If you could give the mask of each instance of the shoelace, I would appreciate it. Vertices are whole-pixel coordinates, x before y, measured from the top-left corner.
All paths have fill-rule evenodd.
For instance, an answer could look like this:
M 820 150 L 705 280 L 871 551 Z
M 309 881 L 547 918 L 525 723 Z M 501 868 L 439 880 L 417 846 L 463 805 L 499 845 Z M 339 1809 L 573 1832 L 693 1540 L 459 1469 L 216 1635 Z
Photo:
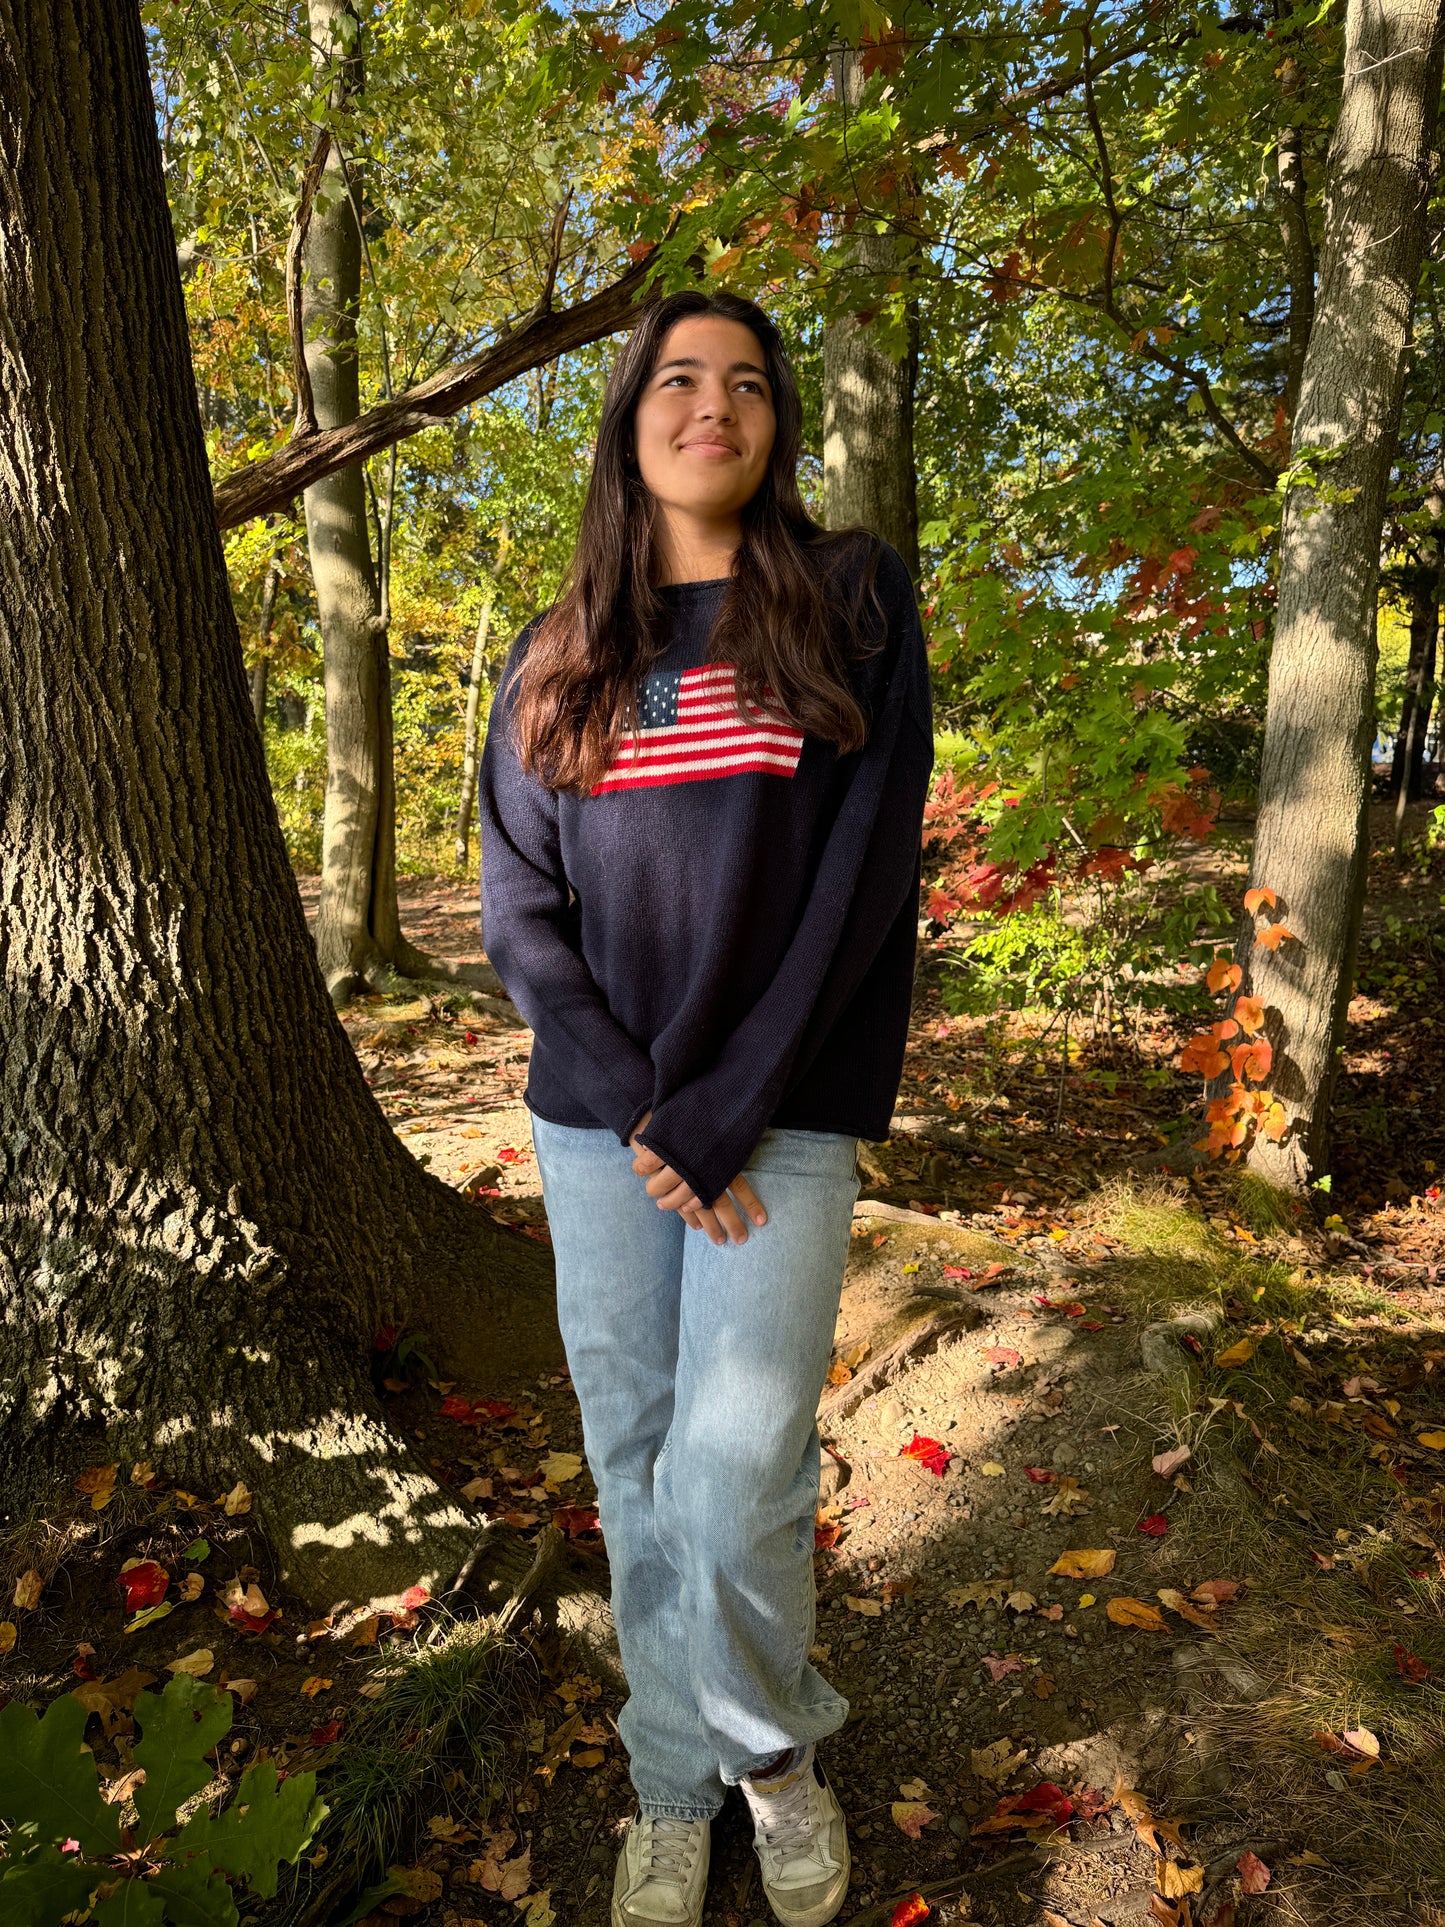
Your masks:
M 813 1780 L 811 1768 L 798 1773 L 795 1784 L 767 1798 L 761 1812 L 762 1836 L 766 1845 L 785 1854 L 805 1852 L 815 1844 L 810 1808 L 809 1793 Z
M 693 1826 L 686 1821 L 656 1817 L 650 1823 L 647 1864 L 648 1877 L 681 1885 L 686 1883 L 696 1849 Z

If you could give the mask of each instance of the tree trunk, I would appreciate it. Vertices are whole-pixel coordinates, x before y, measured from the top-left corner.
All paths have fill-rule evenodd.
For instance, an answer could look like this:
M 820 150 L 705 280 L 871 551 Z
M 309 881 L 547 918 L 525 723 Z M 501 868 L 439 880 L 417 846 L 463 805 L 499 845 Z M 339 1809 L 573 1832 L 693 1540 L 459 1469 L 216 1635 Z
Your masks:
M 1349 0 L 1342 102 L 1329 153 L 1319 283 L 1293 438 L 1295 451 L 1325 450 L 1314 462 L 1315 480 L 1289 490 L 1281 530 L 1278 600 L 1251 882 L 1274 891 L 1290 937 L 1272 951 L 1254 944 L 1254 920 L 1247 918 L 1238 953 L 1250 992 L 1264 1000 L 1275 1061 L 1270 1081 L 1289 1122 L 1281 1143 L 1255 1137 L 1249 1164 L 1277 1183 L 1300 1189 L 1326 1169 L 1330 1096 L 1350 998 L 1365 865 L 1375 658 L 1374 631 L 1382 519 L 1401 406 L 1407 342 L 1422 256 L 1440 88 L 1442 0 Z
M 363 468 L 356 463 L 316 483 L 305 491 L 308 544 L 322 636 L 328 772 L 323 815 L 322 870 L 316 928 L 317 953 L 332 999 L 340 1004 L 368 985 L 386 989 L 393 973 L 420 961 L 400 937 L 394 866 L 394 810 L 388 645 L 371 545 Z M 353 0 L 308 0 L 312 50 L 318 68 L 334 71 L 330 105 L 339 129 L 330 146 L 303 248 L 305 355 L 318 427 L 322 432 L 352 424 L 361 414 L 357 330 L 362 268 L 362 239 L 348 179 L 344 140 L 345 117 L 362 85 Z
M 468 859 L 471 818 L 475 799 L 479 758 L 479 716 L 481 687 L 485 671 L 485 655 L 496 588 L 495 581 L 489 581 L 485 587 L 474 641 L 464 725 L 464 747 L 462 779 L 455 830 L 455 858 L 464 867 Z
M 13 1515 L 86 1458 L 143 1459 L 202 1493 L 244 1477 L 295 1589 L 318 1604 L 382 1596 L 456 1570 L 477 1530 L 386 1426 L 367 1369 L 378 1325 L 398 1318 L 487 1335 L 483 1360 L 531 1371 L 554 1352 L 538 1248 L 497 1228 L 415 1164 L 375 1105 L 324 991 L 270 798 L 212 506 L 138 9 L 132 0 L 0 0 L 0 384 L 10 456 L 0 470 L 0 1228 L 0 1504 Z
M 1412 571 L 1410 582 L 1410 640 L 1403 695 L 1402 712 L 1392 759 L 1392 790 L 1396 803 L 1396 849 L 1398 853 L 1404 808 L 1421 795 L 1424 746 L 1433 700 L 1439 615 L 1440 567 L 1433 559 Z
M 258 623 L 258 657 L 250 676 L 251 701 L 256 722 L 264 740 L 270 660 L 269 647 L 275 600 L 280 578 L 279 560 L 273 556 L 263 583 Z
M 847 243 L 841 273 L 859 284 L 848 311 L 827 325 L 823 335 L 823 436 L 824 521 L 832 529 L 860 523 L 895 546 L 916 579 L 919 566 L 916 468 L 914 450 L 914 392 L 918 352 L 916 311 L 909 307 L 909 342 L 901 359 L 895 359 L 882 344 L 879 327 L 862 316 L 898 278 L 905 257 L 895 235 L 857 231 Z M 835 91 L 846 109 L 862 98 L 863 78 L 859 54 L 845 50 L 833 62 Z

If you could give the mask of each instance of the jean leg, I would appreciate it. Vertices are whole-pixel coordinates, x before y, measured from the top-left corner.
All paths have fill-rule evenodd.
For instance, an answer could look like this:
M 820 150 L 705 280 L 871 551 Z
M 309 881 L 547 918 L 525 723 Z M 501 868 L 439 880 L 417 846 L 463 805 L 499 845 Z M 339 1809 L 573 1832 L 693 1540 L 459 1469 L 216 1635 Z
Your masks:
M 742 1246 L 715 1247 L 699 1234 L 688 1234 L 685 1252 L 674 1417 L 656 1488 L 657 1533 L 682 1578 L 680 1600 L 694 1697 L 725 1782 L 731 1785 L 790 1746 L 823 1737 L 843 1726 L 848 1706 L 808 1661 L 816 1614 L 812 1559 L 819 1467 L 816 1410 L 833 1338 L 857 1185 L 854 1140 L 828 1134 L 770 1130 L 746 1173 L 769 1215 Z
M 685 1228 L 675 1212 L 660 1212 L 631 1168 L 631 1153 L 608 1131 L 559 1126 L 534 1117 L 532 1124 L 556 1266 L 559 1320 L 573 1383 L 581 1408 L 586 1455 L 599 1493 L 599 1514 L 610 1564 L 613 1610 L 630 1696 L 618 1721 L 643 1809 L 659 1817 L 710 1818 L 725 1797 L 714 1746 L 704 1732 L 691 1689 L 677 1573 L 658 1544 L 654 1522 L 654 1470 L 672 1425 Z

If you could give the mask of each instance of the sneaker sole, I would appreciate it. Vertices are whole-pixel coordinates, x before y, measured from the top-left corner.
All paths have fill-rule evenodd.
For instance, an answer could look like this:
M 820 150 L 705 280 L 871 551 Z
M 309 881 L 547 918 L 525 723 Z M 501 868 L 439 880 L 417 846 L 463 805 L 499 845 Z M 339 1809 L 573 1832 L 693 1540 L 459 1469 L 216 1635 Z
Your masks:
M 836 1917 L 847 1897 L 851 1870 L 851 1848 L 845 1837 L 843 1862 L 840 1872 L 835 1896 L 818 1903 L 806 1910 L 783 1910 L 764 1884 L 764 1893 L 776 1921 L 783 1927 L 827 1927 Z M 628 1927 L 626 1922 L 614 1922 L 614 1927 Z

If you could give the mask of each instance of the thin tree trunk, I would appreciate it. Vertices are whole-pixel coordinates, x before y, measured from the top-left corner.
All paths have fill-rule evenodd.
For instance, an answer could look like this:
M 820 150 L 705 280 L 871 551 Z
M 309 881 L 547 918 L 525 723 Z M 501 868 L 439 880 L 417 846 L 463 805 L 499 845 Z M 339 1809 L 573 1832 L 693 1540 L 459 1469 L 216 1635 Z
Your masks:
M 1288 341 L 1286 355 L 1286 385 L 1283 405 L 1287 423 L 1293 424 L 1297 411 L 1306 353 L 1315 315 L 1315 257 L 1308 219 L 1306 186 L 1303 169 L 1301 130 L 1288 124 L 1279 130 L 1277 138 L 1277 180 L 1280 210 L 1280 226 L 1288 288 Z M 1285 92 L 1291 95 L 1297 88 L 1298 63 L 1291 59 L 1286 64 Z
M 328 770 L 323 819 L 321 880 L 316 926 L 317 955 L 334 1002 L 343 1003 L 366 985 L 385 989 L 394 970 L 403 969 L 394 868 L 394 785 L 391 757 L 389 652 L 369 529 L 364 469 L 357 463 L 311 486 L 305 495 L 308 542 L 322 636 Z M 346 119 L 363 84 L 353 0 L 308 0 L 311 41 L 317 66 L 333 71 L 330 105 L 336 124 L 303 247 L 303 324 L 316 423 L 323 432 L 355 422 L 361 411 L 356 327 L 362 276 L 362 239 L 343 142 Z
M 258 658 L 251 671 L 250 686 L 252 705 L 257 725 L 264 740 L 270 662 L 269 647 L 275 600 L 280 578 L 279 559 L 273 556 L 263 582 L 258 623 Z
M 465 716 L 462 778 L 455 829 L 455 859 L 463 867 L 468 860 L 471 819 L 475 799 L 479 758 L 479 723 L 480 693 L 485 670 L 485 657 L 496 587 L 494 578 L 485 585 L 475 636 Z
M 892 543 L 916 578 L 919 566 L 916 468 L 914 449 L 914 393 L 918 353 L 916 311 L 909 309 L 909 338 L 902 358 L 895 359 L 883 345 L 880 328 L 857 312 L 876 302 L 904 265 L 903 249 L 895 235 L 858 231 L 847 242 L 841 274 L 858 285 L 852 308 L 828 324 L 823 333 L 823 449 L 824 522 L 834 528 L 860 523 Z M 851 50 L 838 53 L 833 64 L 835 91 L 846 108 L 862 98 L 863 78 L 859 54 Z
M 1440 565 L 1433 557 L 1412 572 L 1410 586 L 1410 639 L 1401 716 L 1392 762 L 1392 783 L 1395 802 L 1394 855 L 1401 853 L 1407 805 L 1421 795 L 1424 746 L 1433 701 L 1436 654 L 1439 623 Z
M 318 973 L 268 788 L 212 504 L 138 10 L 132 0 L 0 0 L 0 397 L 11 458 L 0 466 L 0 1216 L 0 1505 L 19 1512 L 77 1459 L 142 1457 L 203 1493 L 243 1477 L 297 1591 L 319 1604 L 382 1595 L 453 1572 L 475 1540 L 475 1526 L 388 1429 L 367 1366 L 380 1323 L 424 1320 L 438 1340 L 487 1334 L 471 1370 L 516 1352 L 519 1371 L 553 1355 L 540 1252 L 493 1226 L 415 1164 L 372 1100 Z
M 1275 950 L 1256 946 L 1249 918 L 1237 953 L 1250 991 L 1264 1000 L 1274 1061 L 1270 1082 L 1285 1111 L 1289 1129 L 1279 1144 L 1257 1136 L 1248 1154 L 1251 1165 L 1273 1181 L 1298 1190 L 1326 1168 L 1330 1097 L 1349 1004 L 1363 887 L 1374 709 L 1374 629 L 1381 527 L 1399 417 L 1412 311 L 1422 258 L 1440 90 L 1442 0 L 1349 0 L 1341 106 L 1329 153 L 1319 283 L 1295 426 L 1295 450 L 1322 449 L 1317 485 L 1299 484 L 1287 496 L 1281 533 L 1278 600 L 1251 882 L 1277 893 L 1277 918 L 1293 934 Z

